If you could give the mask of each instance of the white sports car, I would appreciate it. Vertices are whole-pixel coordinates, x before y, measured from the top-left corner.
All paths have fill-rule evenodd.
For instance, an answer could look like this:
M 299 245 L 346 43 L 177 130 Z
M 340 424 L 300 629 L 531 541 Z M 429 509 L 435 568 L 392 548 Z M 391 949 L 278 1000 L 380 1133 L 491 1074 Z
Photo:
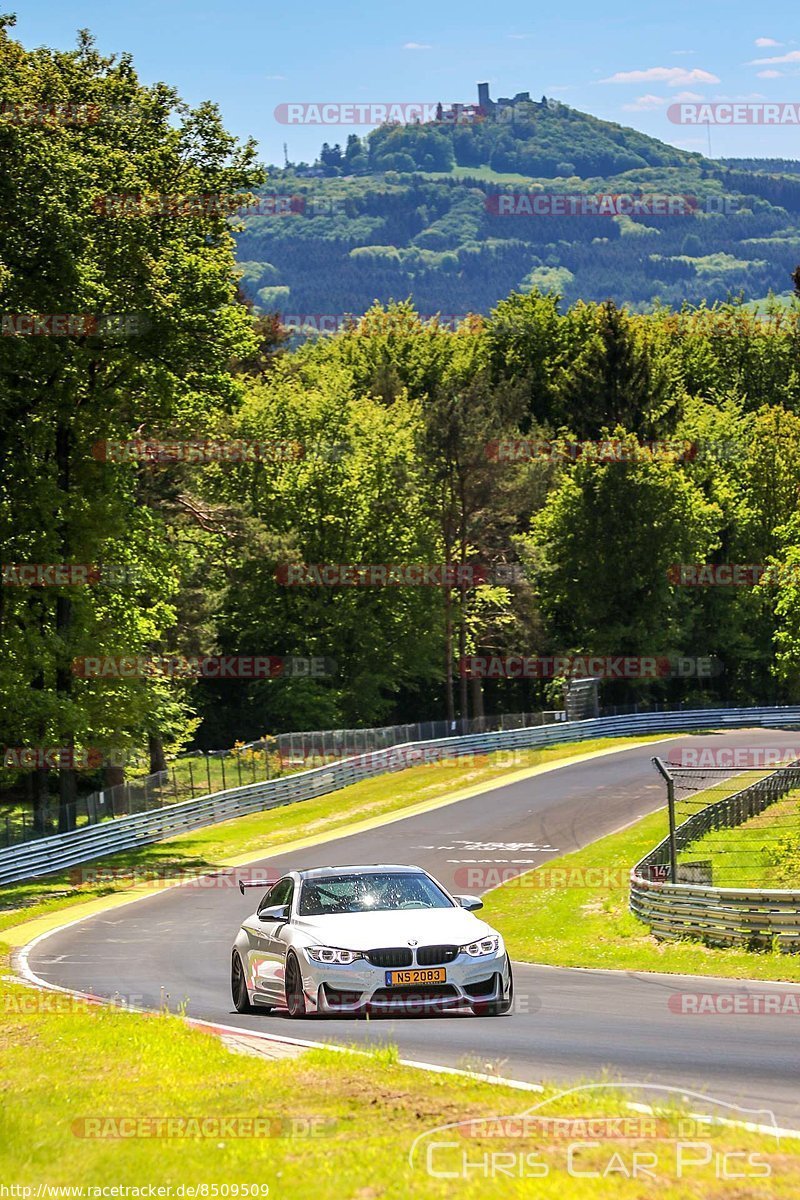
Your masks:
M 309 1014 L 426 1013 L 467 1008 L 477 1015 L 498 1016 L 509 1012 L 514 994 L 510 962 L 500 935 L 472 913 L 483 906 L 480 898 L 451 895 L 420 867 L 382 865 L 321 868 L 289 872 L 264 894 L 256 911 L 243 922 L 232 951 L 231 984 L 234 1006 L 240 1013 L 286 1007 L 293 1018 Z M 266 885 L 240 881 L 240 890 Z

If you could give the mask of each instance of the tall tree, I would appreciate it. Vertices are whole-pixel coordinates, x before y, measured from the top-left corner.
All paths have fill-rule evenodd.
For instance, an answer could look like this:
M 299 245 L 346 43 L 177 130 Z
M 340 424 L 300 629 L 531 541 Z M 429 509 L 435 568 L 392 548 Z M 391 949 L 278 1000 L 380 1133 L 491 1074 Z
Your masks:
M 22 643 L 26 652 L 0 678 L 13 715 L 21 689 L 30 688 L 29 716 L 7 719 L 6 737 L 63 745 L 138 743 L 177 722 L 176 692 L 151 679 L 120 688 L 74 675 L 73 660 L 80 655 L 117 652 L 131 655 L 158 648 L 176 618 L 172 602 L 180 585 L 180 568 L 160 506 L 143 507 L 136 466 L 98 462 L 91 449 L 98 441 L 126 438 L 137 432 L 198 430 L 213 410 L 235 405 L 239 390 L 228 369 L 231 359 L 254 353 L 256 346 L 246 311 L 236 300 L 233 239 L 228 221 L 231 194 L 243 198 L 262 178 L 251 142 L 241 147 L 223 128 L 216 107 L 206 103 L 191 111 L 167 85 L 142 86 L 129 56 L 102 57 L 85 31 L 75 51 L 27 50 L 8 36 L 14 18 L 5 18 L 0 29 L 0 296 L 4 325 L 0 346 L 0 458 L 2 462 L 1 518 L 5 563 L 105 563 L 128 568 L 123 578 L 94 585 L 42 588 L 33 598 L 24 587 L 4 587 L 1 634 L 4 660 Z M 75 774 L 66 766 L 61 771 L 61 827 L 71 824 Z

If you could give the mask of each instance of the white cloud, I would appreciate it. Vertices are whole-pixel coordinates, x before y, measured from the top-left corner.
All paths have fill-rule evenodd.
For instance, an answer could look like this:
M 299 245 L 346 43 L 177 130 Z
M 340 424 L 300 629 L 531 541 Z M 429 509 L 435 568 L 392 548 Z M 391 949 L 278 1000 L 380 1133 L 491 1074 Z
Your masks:
M 756 73 L 759 78 L 770 79 L 779 78 L 783 76 L 783 72 L 772 69 L 767 69 Z
M 748 102 L 761 101 L 767 98 L 763 93 L 757 92 L 753 92 L 746 94 L 728 94 L 718 93 L 710 98 L 711 102 Z
M 621 105 L 624 111 L 645 111 L 660 108 L 667 102 L 667 98 L 651 94 L 647 94 L 637 98 L 635 102 Z
M 285 75 L 279 74 L 266 75 L 265 78 L 266 80 L 277 81 L 282 81 L 286 79 Z
M 413 42 L 407 42 L 401 47 L 405 50 L 419 51 L 420 50 L 429 50 L 433 47 L 429 44 Z
M 706 99 L 701 94 L 689 91 L 682 91 L 674 97 L 674 102 L 698 102 Z
M 686 86 L 693 83 L 698 84 L 706 84 L 719 83 L 720 79 L 715 75 L 700 69 L 689 70 L 682 68 L 653 67 L 645 70 L 639 70 L 627 72 L 618 72 L 614 75 L 599 82 L 604 83 L 612 83 L 627 84 L 651 82 L 660 82 L 672 87 Z
M 784 55 L 758 59 L 749 61 L 746 65 L 767 65 L 800 62 L 800 50 L 791 51 Z
M 513 40 L 524 40 L 528 39 L 533 35 L 524 33 L 522 34 L 517 33 L 507 34 L 507 37 Z
M 696 54 L 696 51 L 692 50 L 681 49 L 670 52 L 675 56 L 690 56 Z
M 754 44 L 760 48 L 777 47 L 783 44 L 771 38 L 762 37 L 756 38 Z

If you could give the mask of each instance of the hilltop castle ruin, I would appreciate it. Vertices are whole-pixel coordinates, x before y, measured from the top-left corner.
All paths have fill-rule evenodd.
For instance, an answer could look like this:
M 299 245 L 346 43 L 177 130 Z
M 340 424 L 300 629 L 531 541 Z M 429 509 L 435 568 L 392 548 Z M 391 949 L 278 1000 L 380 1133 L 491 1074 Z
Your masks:
M 448 124 L 472 124 L 487 120 L 500 121 L 513 119 L 515 111 L 522 105 L 531 105 L 536 107 L 553 106 L 556 102 L 549 101 L 543 96 L 541 102 L 533 101 L 528 91 L 518 93 L 513 97 L 500 97 L 496 101 L 491 99 L 489 92 L 489 83 L 478 83 L 478 105 L 455 103 L 449 106 L 437 105 L 436 122 Z

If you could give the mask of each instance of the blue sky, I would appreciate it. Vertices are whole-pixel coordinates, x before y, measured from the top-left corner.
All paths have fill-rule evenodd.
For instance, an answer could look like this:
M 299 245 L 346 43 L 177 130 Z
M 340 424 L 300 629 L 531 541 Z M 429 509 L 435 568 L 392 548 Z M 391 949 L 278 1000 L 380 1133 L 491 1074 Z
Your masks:
M 709 153 L 708 130 L 672 124 L 665 115 L 668 105 L 689 96 L 709 101 L 756 100 L 800 103 L 800 33 L 796 34 L 797 0 L 776 0 L 763 7 L 738 0 L 645 0 L 620 8 L 579 0 L 563 5 L 500 8 L 469 0 L 446 6 L 414 0 L 275 2 L 240 0 L 229 7 L 212 0 L 134 0 L 126 5 L 103 0 L 35 0 L 28 10 L 20 6 L 15 34 L 26 46 L 72 47 L 78 27 L 91 28 L 103 52 L 130 50 L 143 81 L 169 81 L 190 103 L 210 98 L 219 104 L 227 127 L 239 136 L 256 136 L 265 162 L 282 162 L 284 140 L 292 160 L 313 160 L 323 140 L 345 142 L 348 132 L 367 132 L 355 126 L 280 125 L 273 116 L 276 106 L 286 102 L 450 102 L 475 100 L 477 80 L 489 81 L 493 98 L 528 89 L 536 99 L 545 93 L 581 110 L 634 127 L 676 145 Z M 800 130 L 796 126 L 711 128 L 712 156 L 770 156 L 800 159 Z

